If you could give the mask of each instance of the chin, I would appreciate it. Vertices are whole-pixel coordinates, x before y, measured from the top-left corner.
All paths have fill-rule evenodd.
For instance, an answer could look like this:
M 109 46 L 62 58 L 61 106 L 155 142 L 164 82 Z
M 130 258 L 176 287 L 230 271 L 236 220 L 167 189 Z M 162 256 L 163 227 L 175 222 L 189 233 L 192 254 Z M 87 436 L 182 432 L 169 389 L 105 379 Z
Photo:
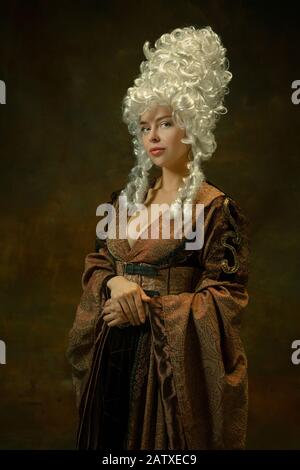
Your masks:
M 152 161 L 153 165 L 158 166 L 156 167 L 160 167 L 164 166 L 164 162 L 162 161 L 158 161 L 158 159 L 153 159 Z

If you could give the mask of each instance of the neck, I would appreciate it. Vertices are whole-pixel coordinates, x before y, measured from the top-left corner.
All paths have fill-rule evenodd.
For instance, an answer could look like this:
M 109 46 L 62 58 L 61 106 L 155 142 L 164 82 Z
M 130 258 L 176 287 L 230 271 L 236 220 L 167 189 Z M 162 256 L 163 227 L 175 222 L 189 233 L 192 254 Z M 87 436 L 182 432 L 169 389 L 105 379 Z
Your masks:
M 165 192 L 177 191 L 180 186 L 182 183 L 183 177 L 188 176 L 189 172 L 187 168 L 185 167 L 180 170 L 176 169 L 174 170 L 163 167 L 162 170 L 161 182 L 160 186 L 162 190 L 167 191 Z

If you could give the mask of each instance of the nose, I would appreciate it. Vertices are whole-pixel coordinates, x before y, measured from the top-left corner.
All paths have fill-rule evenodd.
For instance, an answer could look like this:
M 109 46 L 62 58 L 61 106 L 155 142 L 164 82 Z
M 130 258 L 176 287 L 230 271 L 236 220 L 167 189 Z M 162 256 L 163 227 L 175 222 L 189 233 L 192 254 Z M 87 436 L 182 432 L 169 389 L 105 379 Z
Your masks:
M 159 137 L 158 131 L 157 130 L 155 126 L 154 125 L 149 133 L 149 138 L 150 142 L 156 142 L 160 140 Z

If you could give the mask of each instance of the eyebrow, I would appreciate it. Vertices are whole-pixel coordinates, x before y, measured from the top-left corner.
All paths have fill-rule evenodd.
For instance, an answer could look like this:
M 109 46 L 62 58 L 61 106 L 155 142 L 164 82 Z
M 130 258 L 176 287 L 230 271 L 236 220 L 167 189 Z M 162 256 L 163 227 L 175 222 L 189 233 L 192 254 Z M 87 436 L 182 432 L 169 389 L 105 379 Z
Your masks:
M 158 117 L 155 121 L 157 122 L 158 121 L 164 118 L 168 117 L 172 117 L 172 115 L 168 114 L 170 115 L 166 115 Z M 140 121 L 139 124 L 141 125 L 149 123 L 146 121 Z

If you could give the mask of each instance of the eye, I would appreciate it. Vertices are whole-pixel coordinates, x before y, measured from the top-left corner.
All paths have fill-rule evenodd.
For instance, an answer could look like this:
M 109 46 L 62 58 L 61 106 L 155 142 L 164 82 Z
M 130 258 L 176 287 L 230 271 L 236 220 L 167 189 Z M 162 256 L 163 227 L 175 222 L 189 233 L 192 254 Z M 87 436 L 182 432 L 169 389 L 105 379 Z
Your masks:
M 161 123 L 161 125 L 167 127 L 167 128 L 172 126 L 172 123 L 168 121 L 165 121 Z
M 149 128 L 143 127 L 142 126 L 140 130 L 143 135 Z

